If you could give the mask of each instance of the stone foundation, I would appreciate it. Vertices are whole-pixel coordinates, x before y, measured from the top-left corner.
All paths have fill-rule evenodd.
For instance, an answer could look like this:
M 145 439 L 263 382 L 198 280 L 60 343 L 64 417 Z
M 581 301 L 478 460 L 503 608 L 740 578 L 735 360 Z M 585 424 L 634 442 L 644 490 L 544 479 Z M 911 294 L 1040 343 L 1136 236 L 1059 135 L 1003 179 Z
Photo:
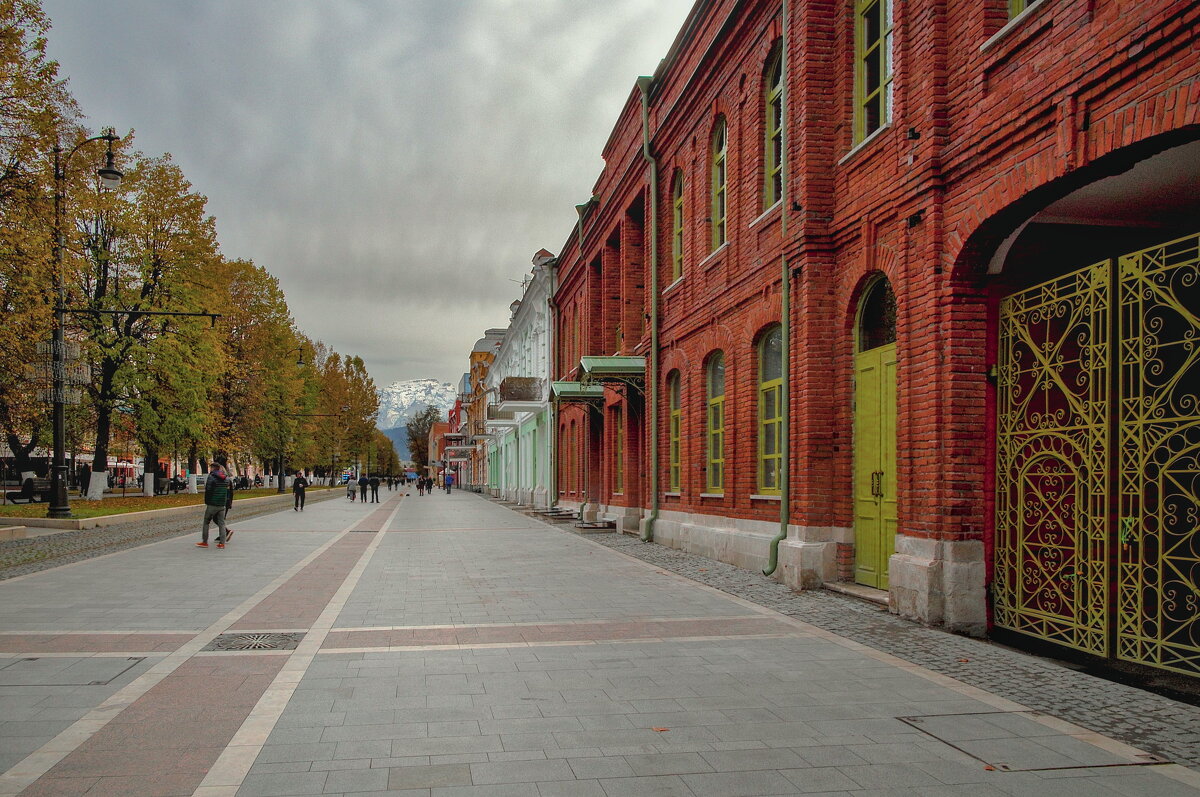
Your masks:
M 982 542 L 977 540 L 935 540 L 898 535 L 896 549 L 889 561 L 890 610 L 902 617 L 930 624 L 940 624 L 955 632 L 981 637 L 986 633 L 985 567 Z

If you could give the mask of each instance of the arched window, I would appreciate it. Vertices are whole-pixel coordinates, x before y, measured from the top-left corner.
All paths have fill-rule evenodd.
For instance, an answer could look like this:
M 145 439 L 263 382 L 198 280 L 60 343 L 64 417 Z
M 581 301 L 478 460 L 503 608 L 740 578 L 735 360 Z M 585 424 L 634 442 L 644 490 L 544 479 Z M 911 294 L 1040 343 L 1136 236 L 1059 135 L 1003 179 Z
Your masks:
M 890 122 L 892 102 L 892 0 L 856 0 L 855 31 L 855 142 L 861 141 Z
M 681 278 L 683 274 L 684 226 L 684 178 L 682 170 L 677 169 L 674 177 L 672 193 L 672 282 Z
M 713 135 L 711 165 L 711 210 L 712 246 L 714 250 L 724 244 L 727 239 L 726 221 L 727 211 L 727 151 L 728 137 L 727 124 L 724 117 L 719 117 Z
M 782 389 L 783 385 L 782 328 L 776 324 L 761 337 L 758 346 L 759 376 L 758 383 L 758 491 L 763 494 L 780 494 L 780 468 L 782 460 Z
M 671 374 L 668 379 L 669 407 L 669 492 L 681 492 L 681 438 L 682 416 L 680 374 L 676 371 Z
M 707 395 L 707 426 L 706 442 L 707 464 L 706 493 L 724 493 L 724 467 L 725 457 L 724 444 L 725 422 L 725 363 L 723 353 L 718 351 L 709 359 L 706 371 Z
M 881 277 L 871 284 L 862 299 L 860 305 L 858 345 L 861 352 L 896 342 L 896 303 L 894 294 L 888 280 Z
M 764 187 L 764 210 L 771 207 L 782 199 L 783 187 L 783 68 L 782 48 L 778 44 L 768 62 L 764 102 L 765 106 Z

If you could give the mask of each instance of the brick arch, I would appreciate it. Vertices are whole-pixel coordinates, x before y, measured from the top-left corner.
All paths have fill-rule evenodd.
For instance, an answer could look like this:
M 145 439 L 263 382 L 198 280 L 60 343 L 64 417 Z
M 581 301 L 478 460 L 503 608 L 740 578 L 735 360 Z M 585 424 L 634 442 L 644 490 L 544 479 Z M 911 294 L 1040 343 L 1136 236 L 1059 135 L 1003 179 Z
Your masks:
M 1069 161 L 1054 149 L 1045 149 L 1026 160 L 1020 168 L 1007 171 L 973 195 L 969 206 L 948 220 L 942 262 L 954 279 L 972 281 L 980 278 L 983 266 L 999 244 L 1021 224 L 1050 204 L 1088 184 L 1126 171 L 1141 161 L 1160 152 L 1200 139 L 1200 103 L 1193 103 L 1189 112 L 1191 124 L 1171 127 L 1173 119 L 1161 118 L 1146 119 L 1146 128 L 1137 128 L 1146 135 L 1133 141 L 1131 130 L 1122 130 L 1126 135 L 1113 134 L 1111 142 L 1093 137 L 1103 152 L 1098 152 L 1091 162 L 1079 168 L 1070 168 Z M 1116 123 L 1108 117 L 1094 122 L 1104 130 Z
M 839 309 L 842 333 L 853 340 L 856 333 L 855 326 L 857 321 L 859 304 L 865 291 L 873 281 L 881 276 L 887 279 L 891 286 L 897 302 L 897 324 L 898 330 L 902 327 L 903 305 L 903 298 L 897 287 L 903 284 L 900 273 L 900 259 L 896 250 L 889 243 L 877 243 L 866 252 L 844 273 L 843 289 L 839 296 Z

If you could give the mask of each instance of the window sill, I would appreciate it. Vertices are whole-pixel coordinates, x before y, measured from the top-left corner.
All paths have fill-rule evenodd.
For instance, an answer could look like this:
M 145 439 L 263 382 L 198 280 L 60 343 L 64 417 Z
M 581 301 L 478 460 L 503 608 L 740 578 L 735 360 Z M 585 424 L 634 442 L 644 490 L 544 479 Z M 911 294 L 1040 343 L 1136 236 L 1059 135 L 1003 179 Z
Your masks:
M 850 160 L 862 150 L 866 148 L 891 127 L 890 122 L 880 127 L 848 151 L 837 163 L 838 166 L 843 165 Z M 1044 2 L 1044 0 L 1039 1 Z
M 624 497 L 625 494 L 622 492 L 615 492 L 611 493 L 610 497 Z
M 1009 36 L 1013 30 L 1023 25 L 1035 12 L 1048 3 L 1048 0 L 1033 0 L 1022 12 L 1012 19 L 980 46 L 979 51 L 985 53 L 1001 41 Z
M 752 228 L 780 209 L 782 205 L 782 198 L 768 208 L 757 218 L 750 222 L 749 228 Z
M 676 289 L 684 280 L 684 276 L 681 276 L 675 280 L 662 290 L 662 295 L 664 296 Z
M 726 251 L 729 246 L 729 241 L 727 241 L 714 250 L 700 262 L 699 266 L 702 268 L 706 268 L 714 264 L 719 258 Z
M 723 493 L 700 493 L 699 496 L 702 499 L 723 499 L 726 495 Z
M 781 501 L 781 496 L 776 494 L 753 494 L 749 496 L 751 501 L 773 501 L 777 502 Z
M 677 498 L 682 497 L 682 493 L 677 491 L 675 492 L 665 492 L 661 495 L 664 497 Z

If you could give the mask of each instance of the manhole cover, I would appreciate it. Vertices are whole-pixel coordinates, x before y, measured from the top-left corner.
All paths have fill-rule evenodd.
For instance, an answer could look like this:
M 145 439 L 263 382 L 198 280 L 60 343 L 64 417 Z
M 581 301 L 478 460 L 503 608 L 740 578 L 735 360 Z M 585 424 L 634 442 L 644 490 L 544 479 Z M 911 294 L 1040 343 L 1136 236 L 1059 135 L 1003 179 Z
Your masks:
M 352 533 L 360 532 L 361 533 L 377 533 L 377 530 L 369 529 L 352 529 Z
M 245 651 L 268 650 L 295 650 L 305 634 L 301 632 L 281 633 L 259 632 L 249 633 L 227 633 L 219 635 L 202 650 L 209 651 Z

